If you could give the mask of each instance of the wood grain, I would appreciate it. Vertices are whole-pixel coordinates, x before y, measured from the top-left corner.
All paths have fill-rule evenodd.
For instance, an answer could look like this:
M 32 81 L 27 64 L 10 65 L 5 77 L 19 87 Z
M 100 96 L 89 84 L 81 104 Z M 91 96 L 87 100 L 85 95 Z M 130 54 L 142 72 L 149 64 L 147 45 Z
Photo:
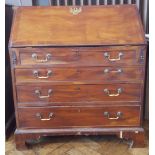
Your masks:
M 124 107 L 119 106 L 119 107 L 115 106 L 115 107 L 111 106 L 109 106 L 104 107 L 66 107 L 60 108 L 62 107 L 54 108 L 56 107 L 36 108 L 20 108 L 18 109 L 19 115 L 19 123 L 21 128 L 46 128 L 67 127 L 76 127 L 80 126 L 87 127 L 100 127 L 108 127 L 116 126 L 114 127 L 125 126 L 139 126 L 140 122 L 140 106 L 128 106 Z M 104 116 L 104 112 L 107 112 L 106 111 L 110 113 L 110 117 L 116 117 L 116 113 L 118 112 L 122 112 L 123 114 L 121 118 L 117 120 L 110 120 L 106 117 Z M 36 116 L 37 112 L 41 114 L 43 118 L 49 118 L 49 113 L 53 113 L 53 117 L 48 121 L 42 121 L 38 118 Z
M 137 16 L 138 10 L 135 5 L 117 5 L 115 6 L 96 6 L 88 7 L 86 6 L 82 7 L 82 12 L 77 15 L 73 15 L 70 11 L 70 7 L 55 7 L 21 7 L 17 8 L 15 16 L 16 23 L 14 21 L 13 28 L 10 43 L 10 45 L 15 47 L 20 46 L 47 46 L 78 45 L 110 45 L 133 44 L 144 44 L 144 33 L 142 27 L 141 22 Z M 105 20 L 99 20 L 103 18 Z M 39 24 L 43 22 L 45 24 Z
M 136 101 L 141 101 L 141 89 L 142 85 L 140 84 L 113 84 L 93 85 L 69 85 L 65 86 L 61 85 L 42 85 L 38 84 L 40 85 L 34 85 L 28 86 L 24 85 L 18 86 L 16 87 L 17 91 L 17 99 L 19 103 L 29 102 L 27 103 L 36 102 L 50 102 L 48 103 L 57 102 L 92 102 L 99 101 L 104 103 L 104 101 L 114 101 L 112 102 L 119 101 Z M 47 96 L 49 90 L 53 90 L 52 91 L 49 97 L 47 98 L 40 99 L 38 95 L 34 92 L 37 90 L 41 91 L 40 92 L 40 96 Z M 122 91 L 119 96 L 112 96 L 114 97 L 108 96 L 108 95 L 104 90 L 104 89 L 108 89 L 111 95 L 112 94 L 117 94 L 120 87 Z
M 148 136 L 145 136 L 144 142 L 146 140 L 147 144 L 145 148 L 141 148 L 127 149 L 128 145 L 126 144 L 130 142 L 128 141 L 123 140 L 116 138 L 118 137 L 108 135 L 102 136 L 101 135 L 97 136 L 56 136 L 54 137 L 44 136 L 39 139 L 40 143 L 35 142 L 31 144 L 34 147 L 30 147 L 33 149 L 25 150 L 20 150 L 20 151 L 15 148 L 15 139 L 13 134 L 9 139 L 5 144 L 6 144 L 5 154 L 7 155 L 20 153 L 23 154 L 29 154 L 33 155 L 37 154 L 39 155 L 46 154 L 50 154 L 54 155 L 59 154 L 75 155 L 79 155 L 88 154 L 88 152 L 90 152 L 96 155 L 98 154 L 101 155 L 105 154 L 109 155 L 113 154 L 118 155 L 125 155 L 123 154 L 130 155 L 144 155 L 148 154 L 149 151 L 148 146 Z M 21 140 L 21 136 L 19 136 L 20 138 L 19 139 Z M 147 129 L 147 128 L 148 127 L 144 128 Z M 66 150 L 67 147 L 67 152 Z
M 144 50 L 143 48 L 139 48 L 137 47 L 129 49 L 124 47 L 125 48 L 111 48 L 113 49 L 103 47 L 99 48 L 90 48 L 92 47 L 86 48 L 80 48 L 77 47 L 73 48 L 31 48 L 27 49 L 23 48 L 18 50 L 19 49 L 16 49 L 19 56 L 17 61 L 18 61 L 20 65 L 28 66 L 33 65 L 31 66 L 38 65 L 43 66 L 47 65 L 54 66 L 61 66 L 65 67 L 65 66 L 69 67 L 82 66 L 106 66 L 121 65 L 126 66 L 130 64 L 131 65 L 143 65 L 144 60 L 141 60 L 141 51 L 145 51 Z M 49 53 L 51 55 L 50 59 L 45 62 L 38 62 L 38 60 L 46 60 L 46 58 Z M 36 59 L 32 58 L 33 54 L 35 54 L 37 58 Z M 108 57 L 105 56 L 105 53 L 107 53 Z M 110 60 L 112 59 L 116 59 L 116 61 Z M 119 56 L 121 52 L 122 56 Z M 120 60 L 117 59 L 121 58 L 120 59 Z
M 15 133 L 17 148 L 26 148 L 25 142 L 30 139 L 37 139 L 41 136 L 70 135 L 82 135 L 113 134 L 123 138 L 130 139 L 134 141 L 135 146 L 143 146 L 144 132 L 142 127 L 143 115 L 143 104 L 144 88 L 145 72 L 146 50 L 144 34 L 138 11 L 134 5 L 119 5 L 115 6 L 99 6 L 91 7 L 83 6 L 79 14 L 73 15 L 70 7 L 22 7 L 15 9 L 14 21 L 10 41 L 10 55 L 15 107 L 16 113 L 17 129 Z M 47 79 L 38 79 L 38 77 L 49 75 Z M 46 74 L 50 70 L 52 74 Z M 34 70 L 38 75 L 34 76 Z
M 144 72 L 142 67 L 86 67 L 64 68 L 52 67 L 50 68 L 46 67 L 42 68 L 36 67 L 37 68 L 29 69 L 16 69 L 15 72 L 16 82 L 17 84 L 28 83 L 47 83 L 49 82 L 53 84 L 77 84 L 84 83 L 89 84 L 93 83 L 94 84 L 102 83 L 121 82 L 132 82 L 136 83 L 144 81 L 143 80 L 143 74 Z M 48 72 L 52 72 L 50 76 L 48 76 Z M 33 73 L 37 72 L 38 77 Z

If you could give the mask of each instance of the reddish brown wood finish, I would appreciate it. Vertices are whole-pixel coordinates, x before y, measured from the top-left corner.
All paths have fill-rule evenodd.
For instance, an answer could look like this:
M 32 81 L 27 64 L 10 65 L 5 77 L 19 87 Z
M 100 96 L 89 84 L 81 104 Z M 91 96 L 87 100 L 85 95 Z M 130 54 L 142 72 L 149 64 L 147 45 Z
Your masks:
M 142 103 L 141 102 L 121 101 L 115 101 L 117 102 L 111 101 L 100 101 L 84 102 L 43 102 L 39 101 L 41 102 L 24 102 L 20 103 L 20 102 L 17 103 L 18 107 L 39 107 L 54 106 L 68 106 L 66 107 L 73 106 L 96 106 L 94 107 L 99 106 L 107 105 L 122 106 L 129 106 L 142 105 Z
M 108 50 L 105 48 L 101 48 L 97 49 L 97 48 L 93 50 L 93 48 L 74 49 L 70 48 L 35 48 L 31 49 L 21 49 L 19 52 L 19 61 L 21 65 L 40 65 L 45 66 L 43 65 L 60 66 L 70 66 L 68 67 L 75 66 L 107 66 L 120 65 L 125 66 L 129 64 L 132 65 L 142 65 L 139 63 L 140 55 L 139 57 L 140 48 L 139 50 L 136 48 L 132 50 L 125 49 L 120 50 L 116 50 L 114 49 Z M 47 55 L 50 53 L 51 57 L 47 62 L 41 63 L 43 62 L 38 62 L 32 58 L 32 54 L 36 54 L 38 56 L 37 60 L 45 60 Z M 112 61 L 108 60 L 111 59 L 118 59 L 121 52 L 124 55 L 120 56 L 120 60 Z M 108 53 L 109 57 L 109 59 L 103 54 Z
M 76 127 L 108 127 L 135 126 L 139 126 L 140 124 L 140 106 L 125 106 L 127 107 L 122 106 L 116 107 L 118 106 L 106 106 L 102 107 L 61 107 L 63 108 L 56 107 L 36 108 L 30 107 L 32 108 L 20 108 L 18 109 L 20 126 L 22 128 L 48 128 L 67 127 L 71 127 L 69 126 Z M 118 119 L 114 120 L 110 120 L 108 117 L 104 116 L 104 112 L 109 112 L 110 117 L 116 118 L 117 116 L 117 112 L 121 112 L 122 116 Z M 35 115 L 39 112 L 43 119 L 48 119 L 50 113 L 54 113 L 50 120 L 46 120 L 42 121 Z
M 143 146 L 144 132 L 142 127 L 143 113 L 143 103 L 146 53 L 144 33 L 137 9 L 132 5 L 119 5 L 115 6 L 82 7 L 82 12 L 77 15 L 70 14 L 70 7 L 21 7 L 16 9 L 14 19 L 10 41 L 10 55 L 15 108 L 16 114 L 17 129 L 15 133 L 17 148 L 26 148 L 25 142 L 29 139 L 35 139 L 41 136 L 53 135 L 80 135 L 115 134 L 122 138 L 133 139 L 135 146 Z M 123 112 L 122 118 L 109 120 L 108 116 L 104 116 L 104 111 L 109 112 L 109 117 L 117 117 L 116 112 Z M 38 71 L 38 76 L 42 76 L 46 77 L 49 70 L 53 73 L 48 78 L 40 79 L 33 75 L 33 71 Z M 40 96 L 47 96 L 50 88 L 52 91 L 48 98 L 41 99 L 35 92 L 36 89 L 40 90 Z M 109 94 L 118 94 L 117 89 L 122 87 L 122 92 L 117 96 L 109 97 L 105 88 L 109 90 Z M 50 121 L 40 121 L 39 118 L 48 119 L 50 111 L 54 113 Z M 42 59 L 42 63 L 37 61 Z
M 40 136 L 35 134 L 19 134 L 15 132 L 15 136 L 16 148 L 19 150 L 27 149 L 29 145 L 28 146 L 27 140 L 39 140 Z
M 54 85 L 47 85 L 49 86 L 39 84 L 39 85 L 28 86 L 22 85 L 21 86 L 17 86 L 17 99 L 19 103 L 26 102 L 30 102 L 28 103 L 35 102 L 82 102 L 109 101 L 114 101 L 112 102 L 119 101 L 132 101 L 136 102 L 141 101 L 141 89 L 142 85 L 140 84 L 116 84 L 110 85 L 112 84 L 96 85 L 68 85 L 64 86 Z M 48 96 L 49 92 L 47 91 L 52 90 L 52 91 L 49 96 L 49 97 L 41 99 L 40 99 L 38 94 L 35 93 L 36 89 L 40 91 L 40 96 Z M 115 96 L 108 96 L 112 94 L 118 94 L 118 89 L 120 89 L 123 91 L 119 93 L 121 95 Z M 108 93 L 103 90 L 108 89 L 110 94 L 108 95 Z
M 17 84 L 26 83 L 39 83 L 43 82 L 47 83 L 49 82 L 53 84 L 67 84 L 71 83 L 75 84 L 86 83 L 92 84 L 91 83 L 97 84 L 98 83 L 105 83 L 118 82 L 120 81 L 125 82 L 129 82 L 129 81 L 134 83 L 137 82 L 142 82 L 143 80 L 143 75 L 144 71 L 143 67 L 86 67 L 66 68 L 48 68 L 46 67 L 42 68 L 36 67 L 38 68 L 28 69 L 17 69 L 15 70 L 16 82 Z M 51 76 L 47 77 L 49 71 L 51 71 Z M 35 76 L 34 72 L 38 72 L 38 76 Z
M 136 131 L 138 132 L 127 132 L 123 134 L 123 138 L 127 140 L 132 140 L 132 144 L 131 142 L 130 147 L 135 148 L 139 147 L 140 148 L 146 147 L 145 134 L 144 132 L 140 132 Z
M 27 140 L 38 140 L 42 137 L 45 136 L 49 136 L 66 135 L 87 135 L 85 136 L 92 135 L 115 135 L 122 139 L 129 140 L 130 140 L 129 144 L 128 142 L 130 148 L 133 147 L 145 147 L 144 134 L 144 129 L 142 128 L 133 127 L 131 128 L 93 128 L 89 127 L 91 128 L 67 128 L 45 129 L 47 130 L 43 129 L 19 129 L 15 131 L 15 133 L 16 147 L 19 149 L 27 149 L 29 143 L 27 143 Z M 134 141 L 130 141 L 132 140 L 134 140 Z
M 11 38 L 10 43 L 11 46 L 48 46 L 67 45 L 65 46 L 74 45 L 102 45 L 139 44 L 144 44 L 144 34 L 141 23 L 140 19 L 138 16 L 138 9 L 133 5 L 118 5 L 114 6 L 106 6 L 82 7 L 82 12 L 77 15 L 73 15 L 70 11 L 70 7 L 25 7 L 21 7 L 17 8 L 16 12 L 15 21 L 13 25 Z

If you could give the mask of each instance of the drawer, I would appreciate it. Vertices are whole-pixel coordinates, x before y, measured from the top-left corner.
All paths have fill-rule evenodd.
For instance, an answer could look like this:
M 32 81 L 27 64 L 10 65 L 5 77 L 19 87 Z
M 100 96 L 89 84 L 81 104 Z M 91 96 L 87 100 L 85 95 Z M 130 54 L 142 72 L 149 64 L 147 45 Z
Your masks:
M 125 48 L 121 50 L 110 49 L 100 48 L 99 49 L 95 48 L 84 48 L 80 49 L 64 48 L 33 48 L 29 50 L 27 49 L 23 49 L 19 50 L 19 54 L 20 64 L 23 65 L 49 65 L 49 64 L 53 66 L 100 66 L 115 65 L 136 65 L 140 64 L 140 52 L 136 49 L 127 49 Z
M 141 100 L 141 84 L 111 84 L 91 85 L 51 85 L 47 84 L 49 85 L 38 85 L 40 86 L 34 85 L 29 86 L 27 85 L 21 85 L 17 86 L 17 99 L 19 103 L 28 102 L 26 103 L 33 102 L 46 102 L 50 103 L 55 102 L 80 102 L 103 101 L 132 101 L 136 102 Z
M 142 67 L 90 67 L 62 68 L 56 68 L 52 67 L 54 68 L 43 68 L 23 69 L 16 69 L 15 71 L 16 83 L 24 83 L 31 82 L 29 83 L 36 82 L 53 82 L 53 84 L 60 83 L 71 83 L 69 82 L 76 83 L 95 83 L 112 82 L 129 81 L 138 82 L 141 80 L 143 80 L 143 76 L 144 72 Z
M 34 108 L 18 108 L 18 112 L 19 124 L 20 128 L 48 128 L 67 127 L 112 127 L 133 126 L 139 126 L 140 124 L 140 115 L 141 107 L 139 106 L 106 106 L 102 107 L 54 107 Z

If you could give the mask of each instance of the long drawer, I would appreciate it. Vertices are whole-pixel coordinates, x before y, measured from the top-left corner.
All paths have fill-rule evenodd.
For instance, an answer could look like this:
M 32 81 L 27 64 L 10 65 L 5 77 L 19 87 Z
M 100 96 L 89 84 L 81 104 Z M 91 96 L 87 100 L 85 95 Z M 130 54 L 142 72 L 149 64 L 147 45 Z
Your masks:
M 17 100 L 19 103 L 30 102 L 58 102 L 80 102 L 84 101 L 88 102 L 95 101 L 114 101 L 112 102 L 119 101 L 132 101 L 136 102 L 137 101 L 141 101 L 141 89 L 142 85 L 140 84 L 111 84 L 91 85 L 49 85 L 51 84 L 46 85 L 42 85 L 38 84 L 40 85 L 29 85 L 31 86 L 25 85 L 18 85 L 17 88 Z
M 128 81 L 132 82 L 141 81 L 143 80 L 143 74 L 144 72 L 142 67 L 86 67 L 66 68 L 56 68 L 52 67 L 54 68 L 46 68 L 20 69 L 16 69 L 15 71 L 16 83 L 24 83 L 31 82 L 29 83 L 36 82 L 50 82 L 54 83 L 58 82 L 62 83 L 66 82 L 79 83 L 77 82 L 88 83 L 94 83 L 113 82 Z
M 81 49 L 61 48 L 43 48 L 23 49 L 19 49 L 19 61 L 21 65 L 42 65 L 63 66 L 101 66 L 126 65 L 141 65 L 141 53 L 139 49 L 137 48 L 133 49 L 129 49 L 124 47 L 124 49 L 107 49 L 105 48 L 101 49 L 91 48 Z
M 21 128 L 48 128 L 67 127 L 111 127 L 132 126 L 139 126 L 140 124 L 140 115 L 141 107 L 139 106 L 103 106 L 101 107 L 57 107 L 31 108 L 18 108 L 19 126 Z

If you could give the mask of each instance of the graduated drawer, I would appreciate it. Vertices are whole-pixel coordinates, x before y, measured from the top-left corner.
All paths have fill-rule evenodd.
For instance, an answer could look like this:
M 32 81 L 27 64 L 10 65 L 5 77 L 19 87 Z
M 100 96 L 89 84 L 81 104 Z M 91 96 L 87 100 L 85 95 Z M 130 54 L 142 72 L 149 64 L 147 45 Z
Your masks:
M 104 106 L 100 107 L 51 107 L 35 108 L 37 107 L 29 108 L 18 108 L 19 127 L 24 128 L 48 128 L 67 127 L 100 127 L 98 126 L 105 127 L 111 127 L 132 126 L 139 126 L 140 124 L 140 117 L 141 107 L 139 106 Z
M 79 48 L 75 49 L 69 48 L 39 48 L 23 49 L 19 49 L 19 61 L 21 65 L 43 65 L 62 66 L 94 66 L 123 65 L 140 65 L 143 60 L 144 62 L 144 54 L 141 58 L 141 53 L 139 48 L 132 49 L 128 49 L 127 47 L 122 48 L 118 49 L 96 48 Z
M 141 100 L 141 84 L 110 84 L 90 85 L 51 85 L 49 84 L 45 86 L 46 85 L 33 85 L 31 84 L 30 86 L 26 85 L 21 85 L 17 86 L 17 99 L 19 103 L 43 102 L 47 102 L 52 104 L 52 102 L 80 102 L 103 101 L 132 101 L 136 102 Z
M 36 82 L 51 82 L 56 83 L 56 82 L 60 83 L 64 82 L 83 83 L 95 83 L 112 82 L 129 81 L 134 81 L 132 82 L 143 80 L 143 74 L 144 72 L 142 67 L 90 67 L 62 68 L 54 68 L 48 67 L 50 68 L 43 68 L 23 69 L 16 69 L 15 71 L 15 75 L 16 83 Z

